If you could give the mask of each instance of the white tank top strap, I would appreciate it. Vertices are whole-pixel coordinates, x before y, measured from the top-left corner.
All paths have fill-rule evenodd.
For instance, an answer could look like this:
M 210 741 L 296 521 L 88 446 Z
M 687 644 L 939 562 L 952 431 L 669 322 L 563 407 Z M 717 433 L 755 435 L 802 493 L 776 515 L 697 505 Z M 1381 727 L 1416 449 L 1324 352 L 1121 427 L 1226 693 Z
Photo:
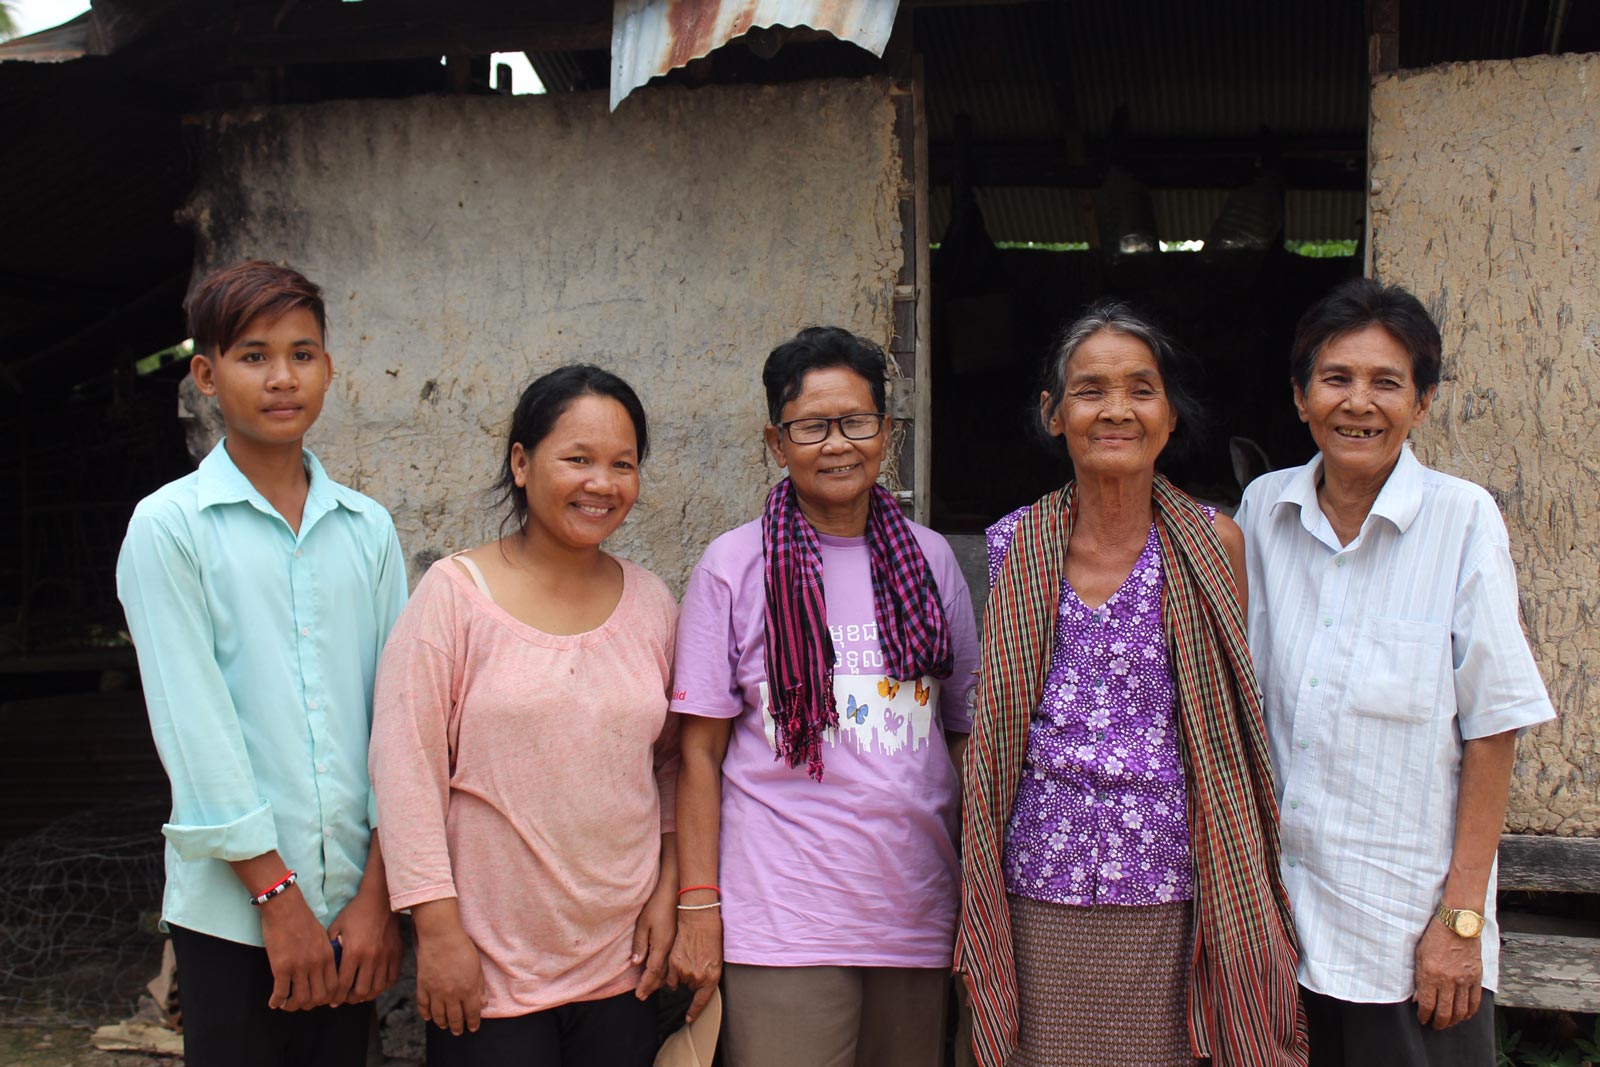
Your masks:
M 464 554 L 457 554 L 449 557 L 463 568 L 481 593 L 493 603 L 494 598 L 478 565 Z

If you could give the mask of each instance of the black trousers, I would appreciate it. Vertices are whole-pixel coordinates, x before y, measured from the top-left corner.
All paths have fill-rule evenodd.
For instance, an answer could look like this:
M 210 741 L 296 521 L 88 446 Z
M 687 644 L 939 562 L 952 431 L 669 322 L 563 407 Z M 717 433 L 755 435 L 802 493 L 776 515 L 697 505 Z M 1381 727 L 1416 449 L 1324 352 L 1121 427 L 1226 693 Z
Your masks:
M 184 1030 L 184 1059 L 187 1067 L 365 1067 L 372 1012 L 370 1003 L 289 1012 L 267 1007 L 274 982 L 265 950 L 173 926 L 170 931 L 177 963 Z
M 1375 1004 L 1346 1002 L 1300 988 L 1306 1009 L 1309 1033 L 1310 1067 L 1495 1067 L 1494 992 L 1484 989 L 1478 1011 L 1468 1020 L 1440 1031 L 1419 1024 L 1414 1001 Z
M 655 996 L 640 1002 L 631 990 L 602 1000 L 576 1002 L 518 1017 L 482 1019 L 479 1030 L 457 1036 L 430 1023 L 426 1028 L 426 1054 L 428 1067 L 651 1067 L 658 1046 Z

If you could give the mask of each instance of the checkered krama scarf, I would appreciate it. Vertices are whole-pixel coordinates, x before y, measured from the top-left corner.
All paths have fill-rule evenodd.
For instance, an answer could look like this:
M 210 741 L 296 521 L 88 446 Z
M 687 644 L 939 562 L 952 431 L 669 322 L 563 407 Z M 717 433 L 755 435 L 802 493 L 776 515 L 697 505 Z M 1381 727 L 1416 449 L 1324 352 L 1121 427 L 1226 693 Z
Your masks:
M 1225 550 L 1203 509 L 1157 474 L 1153 494 L 1165 581 L 1162 616 L 1174 678 L 1176 713 L 1184 761 L 1194 880 L 1194 964 L 1188 997 L 1191 1049 L 1220 1067 L 1287 1067 L 1307 1064 L 1305 1022 L 1296 984 L 1298 948 L 1287 896 L 1280 879 L 1277 811 L 1257 687 Z M 1032 712 L 1038 707 L 1048 669 L 1076 502 L 1075 483 L 1042 498 L 1020 521 L 995 585 L 984 620 L 978 702 L 964 769 L 962 910 L 954 960 L 972 995 L 974 1049 L 981 1067 L 1002 1067 L 1016 1046 L 1018 1013 L 1012 937 L 1001 865 L 1005 830 L 1017 790 Z
M 822 780 L 821 742 L 824 731 L 839 725 L 833 683 L 835 652 L 826 617 L 821 556 L 816 531 L 801 513 L 792 480 L 785 478 L 770 491 L 762 522 L 766 604 L 765 633 L 765 666 L 778 756 L 796 768 L 804 761 L 812 778 Z M 880 486 L 872 486 L 866 533 L 875 615 L 888 675 L 894 679 L 947 678 L 953 670 L 952 641 L 936 582 L 914 534 L 893 496 Z

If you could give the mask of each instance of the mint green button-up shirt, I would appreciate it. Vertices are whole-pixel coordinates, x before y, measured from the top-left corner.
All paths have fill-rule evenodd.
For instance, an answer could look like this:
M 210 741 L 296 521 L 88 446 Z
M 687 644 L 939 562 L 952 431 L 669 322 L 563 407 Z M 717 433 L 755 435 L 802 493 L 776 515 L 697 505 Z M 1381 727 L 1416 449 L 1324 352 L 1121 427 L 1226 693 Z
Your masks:
M 237 468 L 220 442 L 192 474 L 158 489 L 136 507 L 117 563 L 117 588 L 134 642 L 155 744 L 172 784 L 172 815 L 166 826 L 164 921 L 239 943 L 262 945 L 259 915 L 228 863 L 276 850 L 296 873 L 304 898 L 325 926 L 355 896 L 377 818 L 367 768 L 374 676 L 380 651 L 407 597 L 404 561 L 391 518 L 377 502 L 331 480 L 311 452 L 303 453 L 310 484 L 298 535 Z

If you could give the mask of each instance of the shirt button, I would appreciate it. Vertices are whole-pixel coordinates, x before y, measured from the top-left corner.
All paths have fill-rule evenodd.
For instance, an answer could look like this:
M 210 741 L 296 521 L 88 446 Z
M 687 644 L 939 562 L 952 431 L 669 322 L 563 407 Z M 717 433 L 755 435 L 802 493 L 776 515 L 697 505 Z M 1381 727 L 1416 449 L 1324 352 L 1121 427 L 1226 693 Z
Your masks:
M 1296 809 L 1300 806 L 1300 802 L 1298 799 L 1294 799 L 1290 801 L 1290 805 L 1291 809 Z M 323 768 L 319 767 L 319 771 Z
M 1345 557 L 1341 556 L 1334 557 L 1334 562 L 1336 567 L 1343 567 L 1345 564 Z
M 328 769 L 326 763 L 318 763 L 316 766 L 317 773 L 322 774 L 326 774 Z
M 1319 679 L 1315 677 L 1312 677 L 1309 683 L 1311 687 L 1317 687 L 1319 684 Z
M 324 837 L 330 839 L 333 837 L 334 833 L 333 829 L 330 827 L 324 829 L 323 834 Z
M 299 548 L 294 551 L 294 557 L 298 559 L 302 557 L 302 552 Z
M 1298 862 L 1297 858 L 1291 856 L 1286 859 L 1287 865 L 1290 867 L 1296 867 Z
M 309 627 L 302 627 L 299 634 L 303 637 L 309 637 L 310 631 Z
M 308 700 L 307 705 L 310 710 L 316 710 L 318 707 L 318 702 L 313 699 L 312 700 Z
M 1325 627 L 1331 627 L 1333 621 L 1331 617 L 1324 617 L 1322 621 Z
M 1305 749 L 1309 747 L 1309 740 L 1303 738 L 1298 741 L 1298 745 L 1301 749 Z

